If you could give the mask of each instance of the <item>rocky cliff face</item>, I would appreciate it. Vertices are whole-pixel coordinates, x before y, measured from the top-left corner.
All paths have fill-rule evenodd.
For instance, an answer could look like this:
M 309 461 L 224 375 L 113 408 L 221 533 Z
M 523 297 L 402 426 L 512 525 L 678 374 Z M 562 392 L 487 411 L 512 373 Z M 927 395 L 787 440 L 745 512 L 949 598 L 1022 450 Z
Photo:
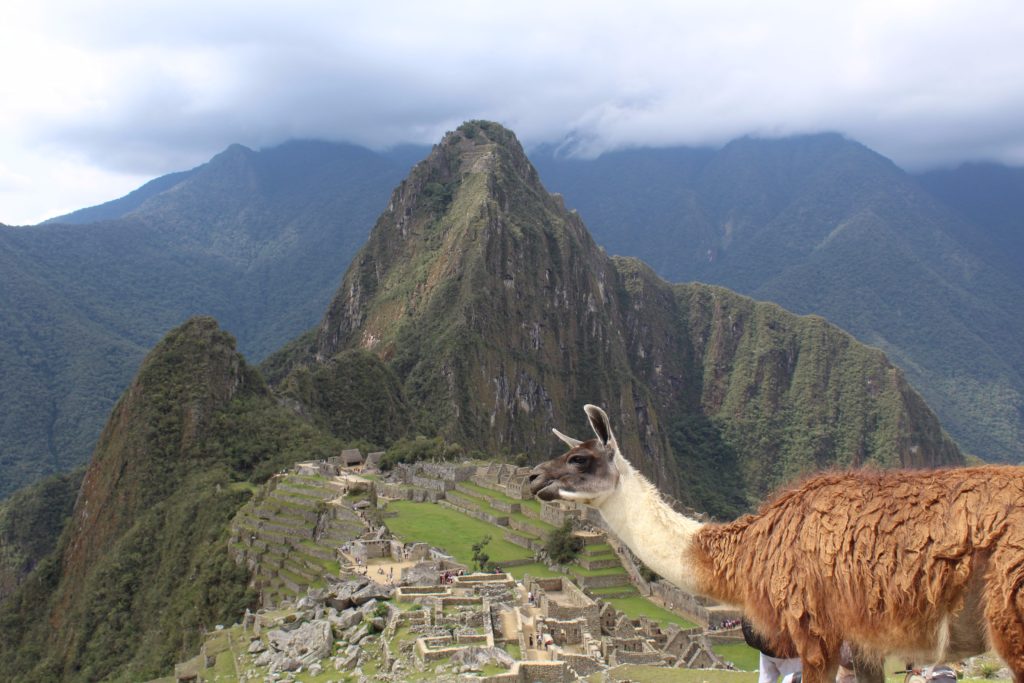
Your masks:
M 721 484 L 706 492 L 690 477 L 694 458 L 708 460 L 705 469 L 736 463 L 740 498 L 721 508 L 726 513 L 764 494 L 770 485 L 812 468 L 849 463 L 922 465 L 960 462 L 961 456 L 924 405 L 880 352 L 868 349 L 819 318 L 798 318 L 770 304 L 761 304 L 703 285 L 669 286 L 636 260 L 610 258 L 594 243 L 578 216 L 545 190 L 512 133 L 493 123 L 470 122 L 448 135 L 395 191 L 367 244 L 354 261 L 320 325 L 309 363 L 323 363 L 343 349 L 371 350 L 392 367 L 402 382 L 419 429 L 494 451 L 528 451 L 536 460 L 559 448 L 550 435 L 551 426 L 584 429 L 580 407 L 594 401 L 610 408 L 626 453 L 666 491 L 699 504 L 703 495 L 725 495 Z

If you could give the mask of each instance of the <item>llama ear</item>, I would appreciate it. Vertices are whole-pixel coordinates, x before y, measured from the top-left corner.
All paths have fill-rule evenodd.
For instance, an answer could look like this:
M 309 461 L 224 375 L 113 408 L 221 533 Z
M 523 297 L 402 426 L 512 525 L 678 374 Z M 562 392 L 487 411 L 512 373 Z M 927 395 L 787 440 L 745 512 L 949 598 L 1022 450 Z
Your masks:
M 599 407 L 588 403 L 584 408 L 595 434 L 602 445 L 616 447 L 615 440 L 607 414 Z
M 558 430 L 553 428 L 552 431 L 555 435 L 557 437 L 571 448 L 575 448 L 581 444 L 581 441 L 568 436 L 562 433 Z

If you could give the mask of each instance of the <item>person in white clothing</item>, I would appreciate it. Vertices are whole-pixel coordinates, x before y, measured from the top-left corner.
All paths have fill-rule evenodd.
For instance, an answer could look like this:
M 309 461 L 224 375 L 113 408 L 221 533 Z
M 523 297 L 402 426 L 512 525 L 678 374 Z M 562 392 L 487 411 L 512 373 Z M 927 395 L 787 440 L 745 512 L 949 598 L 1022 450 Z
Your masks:
M 796 675 L 802 671 L 802 664 L 800 659 L 790 652 L 779 652 L 771 648 L 766 639 L 753 629 L 752 625 L 744 618 L 741 622 L 741 628 L 745 642 L 759 652 L 759 674 L 758 683 L 776 683 L 781 678 L 787 683 L 792 683 L 798 680 Z

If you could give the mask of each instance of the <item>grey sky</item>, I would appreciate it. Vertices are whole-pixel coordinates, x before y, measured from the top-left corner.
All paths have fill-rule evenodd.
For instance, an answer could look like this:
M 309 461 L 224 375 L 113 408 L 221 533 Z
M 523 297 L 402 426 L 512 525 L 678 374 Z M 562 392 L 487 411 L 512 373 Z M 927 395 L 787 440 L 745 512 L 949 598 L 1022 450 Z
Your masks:
M 526 144 L 573 139 L 583 155 L 633 145 L 720 144 L 743 134 L 773 136 L 829 130 L 843 132 L 911 169 L 985 159 L 1024 165 L 1024 5 L 1018 0 L 883 0 L 848 2 L 538 2 L 344 2 L 337 0 L 266 2 L 95 0 L 7 0 L 0 25 L 0 158 L 0 222 L 17 225 L 114 198 L 154 176 L 199 164 L 234 141 L 257 148 L 299 137 L 350 141 L 376 147 L 405 142 L 429 143 L 467 118 L 491 118 L 512 127 Z

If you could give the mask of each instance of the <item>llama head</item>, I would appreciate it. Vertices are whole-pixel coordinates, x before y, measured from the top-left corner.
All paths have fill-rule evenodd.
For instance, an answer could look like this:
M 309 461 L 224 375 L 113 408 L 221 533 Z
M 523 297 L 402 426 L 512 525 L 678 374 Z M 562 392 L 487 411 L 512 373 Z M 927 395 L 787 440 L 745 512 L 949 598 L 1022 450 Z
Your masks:
M 558 499 L 579 502 L 596 507 L 600 506 L 616 488 L 620 475 L 614 459 L 621 456 L 606 413 L 599 407 L 588 404 L 584 408 L 596 438 L 583 442 L 553 430 L 554 434 L 571 448 L 566 453 L 547 462 L 537 465 L 529 476 L 531 493 L 542 500 L 550 501 Z

